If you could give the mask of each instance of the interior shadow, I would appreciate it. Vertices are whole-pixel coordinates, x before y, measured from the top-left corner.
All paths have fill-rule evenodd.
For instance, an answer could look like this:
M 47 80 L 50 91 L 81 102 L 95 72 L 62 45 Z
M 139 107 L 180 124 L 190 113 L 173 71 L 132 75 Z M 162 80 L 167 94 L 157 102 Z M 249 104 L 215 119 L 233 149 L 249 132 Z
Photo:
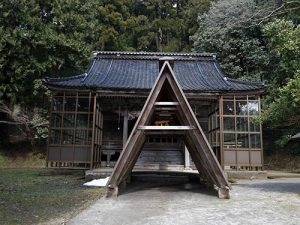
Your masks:
M 145 172 L 141 173 L 137 172 L 133 172 L 131 177 L 131 181 L 124 189 L 120 190 L 122 195 L 146 190 L 155 189 L 161 192 L 178 192 L 185 191 L 202 194 L 213 196 L 216 196 L 216 191 L 212 188 L 207 187 L 205 184 L 200 182 L 199 175 L 197 174 L 163 173 L 157 173 Z

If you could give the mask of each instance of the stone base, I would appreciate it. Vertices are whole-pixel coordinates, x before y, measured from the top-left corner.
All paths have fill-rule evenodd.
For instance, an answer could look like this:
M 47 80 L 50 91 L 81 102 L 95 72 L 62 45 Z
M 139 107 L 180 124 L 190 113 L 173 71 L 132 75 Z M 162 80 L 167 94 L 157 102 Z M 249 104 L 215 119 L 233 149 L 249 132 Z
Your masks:
M 114 188 L 110 187 L 107 187 L 106 190 L 106 198 L 116 198 L 118 195 L 118 187 L 112 187 Z
M 265 171 L 225 171 L 227 175 L 228 179 L 267 179 L 267 172 Z
M 219 188 L 218 191 L 218 198 L 221 199 L 230 199 L 230 192 L 229 194 L 230 190 L 229 187 L 225 187 L 223 188 Z

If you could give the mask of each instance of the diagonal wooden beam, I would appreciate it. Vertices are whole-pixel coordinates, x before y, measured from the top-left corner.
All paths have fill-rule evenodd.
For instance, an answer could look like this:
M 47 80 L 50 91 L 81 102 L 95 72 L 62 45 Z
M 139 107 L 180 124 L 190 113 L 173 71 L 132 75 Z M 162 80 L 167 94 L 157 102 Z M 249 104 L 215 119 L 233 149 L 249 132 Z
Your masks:
M 168 132 L 172 131 L 176 132 L 185 131 L 185 142 L 199 172 L 203 174 L 206 178 L 219 187 L 219 196 L 224 197 L 229 197 L 229 184 L 222 169 L 219 164 L 206 137 L 183 92 L 175 77 L 169 62 L 165 62 L 162 67 L 162 68 L 142 110 L 141 114 L 136 123 L 131 134 L 126 143 L 116 164 L 110 179 L 108 187 L 108 196 L 112 194 L 118 194 L 118 187 L 120 183 L 124 182 L 131 172 L 145 142 L 145 136 L 147 131 L 161 131 Z M 178 112 L 178 119 L 183 126 L 149 126 L 150 120 L 154 114 L 155 106 L 175 106 Z M 165 82 L 168 82 L 166 91 L 171 98 L 172 102 L 157 102 L 158 97 L 161 93 L 162 88 Z
M 143 145 L 145 141 L 144 135 L 142 131 L 135 131 L 133 135 L 130 137 L 131 141 L 126 143 L 126 145 L 121 154 L 122 156 L 122 160 L 118 160 L 118 165 L 115 165 L 114 169 L 109 181 L 107 193 L 107 197 L 114 195 L 118 195 L 118 187 L 121 182 L 125 179 L 125 175 L 135 162 L 132 160 L 137 153 L 135 152 L 140 152 L 141 148 Z M 121 158 L 121 156 L 120 155 L 119 159 Z
M 134 162 L 135 157 L 140 151 L 143 144 L 141 140 L 144 140 L 142 131 L 137 129 L 138 126 L 144 126 L 148 121 L 149 123 L 150 118 L 153 113 L 154 109 L 154 105 L 165 81 L 166 81 L 166 76 L 162 74 L 167 64 L 164 64 L 147 99 L 145 104 L 137 121 L 121 153 L 112 173 L 108 185 L 107 196 L 116 195 L 118 194 L 118 185 L 125 179 L 125 175 L 129 173 L 131 168 L 133 168 L 135 161 Z
M 194 131 L 199 133 L 195 136 L 198 138 L 193 141 L 197 141 L 199 145 L 200 143 L 203 152 L 207 160 L 209 160 L 210 164 L 210 166 L 206 169 L 210 169 L 210 175 L 212 181 L 216 182 L 216 183 L 219 187 L 230 186 L 221 167 L 218 162 L 216 157 L 213 152 L 207 139 L 202 129 L 189 104 L 173 73 L 172 69 L 169 66 L 169 71 L 166 75 L 168 81 L 173 90 L 181 109 L 183 113 L 186 117 L 188 121 L 189 125 L 192 125 L 198 128 Z M 218 177 L 217 179 L 216 181 L 216 177 Z

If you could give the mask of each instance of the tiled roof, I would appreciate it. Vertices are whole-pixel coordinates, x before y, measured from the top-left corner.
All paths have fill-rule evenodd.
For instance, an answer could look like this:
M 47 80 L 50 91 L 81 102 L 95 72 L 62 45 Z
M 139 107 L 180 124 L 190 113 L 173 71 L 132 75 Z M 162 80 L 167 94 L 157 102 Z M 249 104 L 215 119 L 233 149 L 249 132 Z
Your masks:
M 265 89 L 266 87 L 263 83 L 250 81 L 240 80 L 239 79 L 225 78 L 230 84 L 232 88 L 232 90 L 239 90 L 248 91 L 260 89 Z
M 263 90 L 264 86 L 260 83 L 256 83 L 225 78 L 220 69 L 214 55 L 205 53 L 162 53 L 120 52 L 95 52 L 95 56 L 89 68 L 86 73 L 77 76 L 58 78 L 46 78 L 47 84 L 51 87 L 80 88 L 113 89 L 126 90 L 150 90 L 152 87 L 159 72 L 159 59 L 166 56 L 174 58 L 174 65 L 173 69 L 176 77 L 179 83 L 182 87 L 184 91 L 197 92 L 244 91 Z

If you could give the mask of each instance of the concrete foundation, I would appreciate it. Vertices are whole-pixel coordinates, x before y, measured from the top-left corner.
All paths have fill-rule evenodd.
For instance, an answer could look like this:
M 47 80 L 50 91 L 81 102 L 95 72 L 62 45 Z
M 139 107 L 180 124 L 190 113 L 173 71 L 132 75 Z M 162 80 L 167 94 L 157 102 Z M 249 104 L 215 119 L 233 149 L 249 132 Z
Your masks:
M 267 171 L 225 171 L 228 178 L 229 179 L 267 179 L 268 176 Z M 185 170 L 180 168 L 180 169 L 177 168 L 164 170 L 158 169 L 138 169 L 138 168 L 133 170 L 134 173 L 140 173 L 144 172 L 149 173 L 151 172 L 156 173 L 166 173 L 183 175 L 184 174 L 198 174 L 198 170 Z M 109 168 L 103 167 L 104 168 L 100 168 L 92 170 L 87 170 L 85 173 L 86 178 L 92 179 L 101 178 L 109 177 L 113 170 L 113 168 Z
M 267 179 L 267 172 L 265 171 L 226 171 L 226 173 L 228 177 L 228 179 Z

